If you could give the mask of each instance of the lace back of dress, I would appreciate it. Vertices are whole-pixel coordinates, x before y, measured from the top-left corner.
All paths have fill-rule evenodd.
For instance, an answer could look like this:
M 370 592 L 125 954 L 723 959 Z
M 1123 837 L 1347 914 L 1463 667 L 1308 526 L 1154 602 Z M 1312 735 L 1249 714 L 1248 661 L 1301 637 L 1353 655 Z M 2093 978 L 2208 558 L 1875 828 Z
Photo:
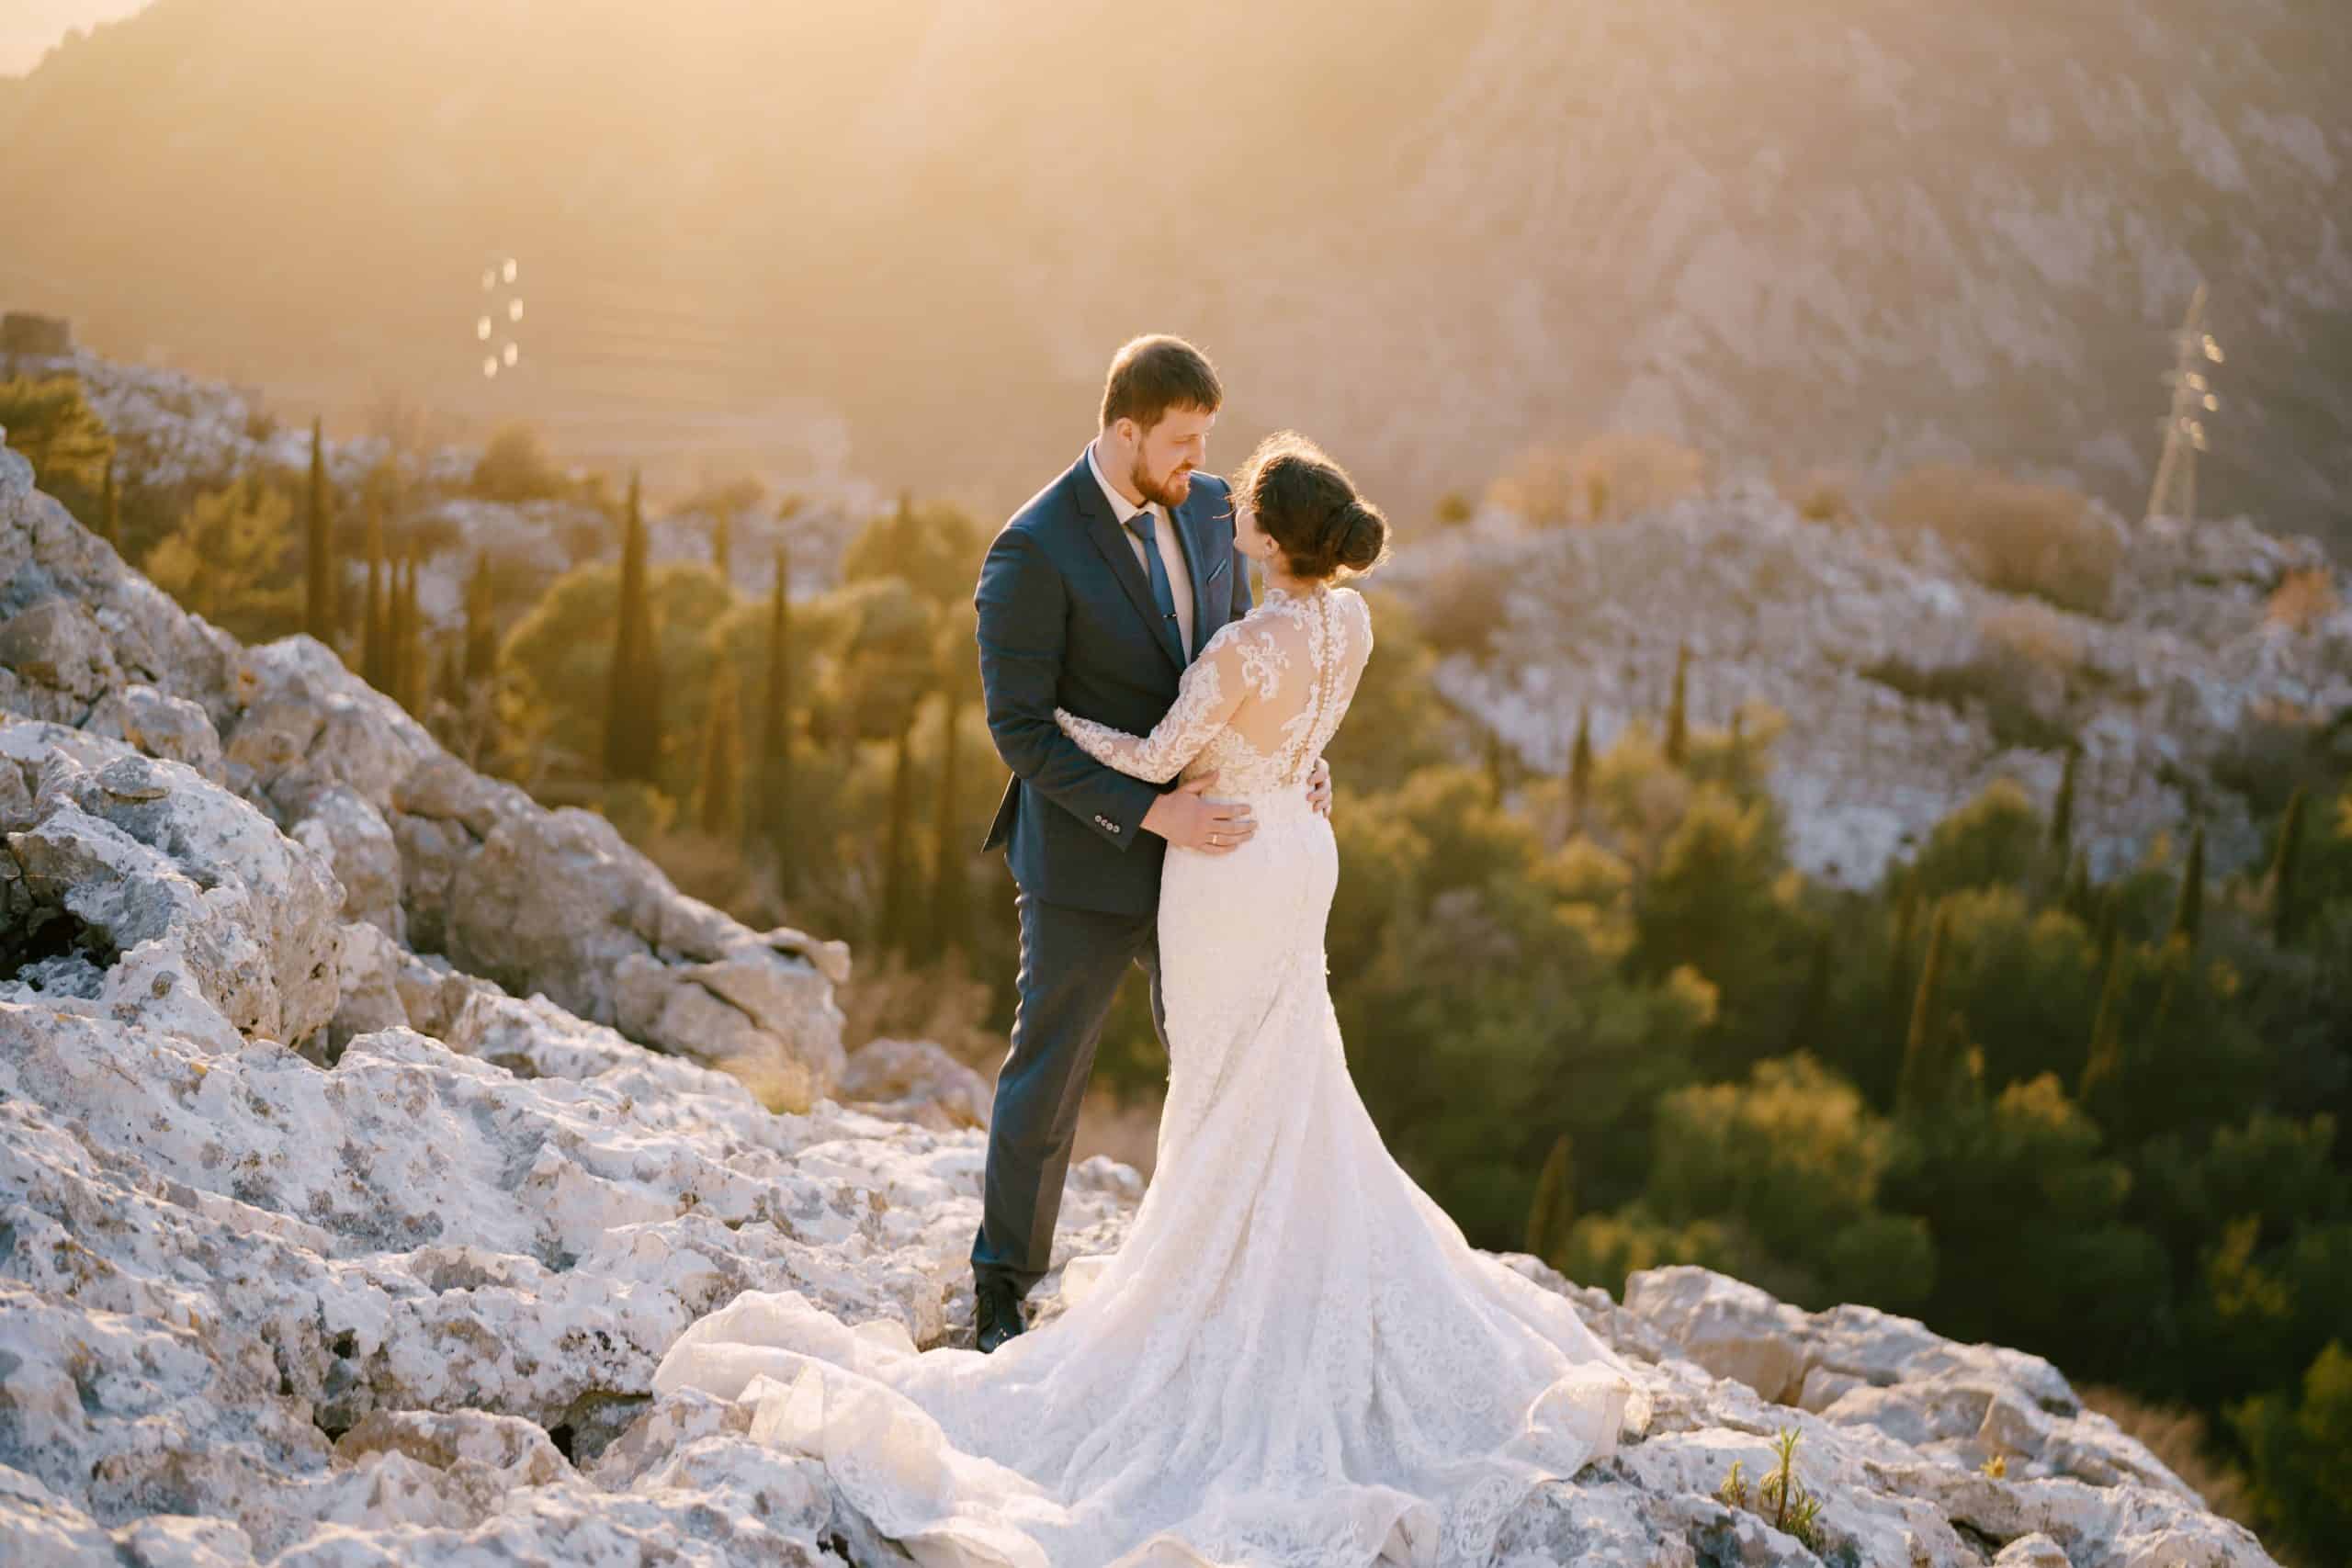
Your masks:
M 1216 773 L 1218 793 L 1263 794 L 1303 784 L 1343 717 L 1372 646 L 1368 610 L 1358 592 L 1324 587 L 1302 595 L 1272 589 L 1263 603 L 1215 634 L 1188 674 L 1202 710 L 1230 715 L 1199 728 L 1188 717 L 1144 746 L 1188 757 L 1183 776 Z M 1110 733 L 1080 722 L 1072 732 L 1107 745 Z M 1238 699 L 1218 708 L 1221 694 Z M 1182 699 L 1171 718 L 1186 711 Z

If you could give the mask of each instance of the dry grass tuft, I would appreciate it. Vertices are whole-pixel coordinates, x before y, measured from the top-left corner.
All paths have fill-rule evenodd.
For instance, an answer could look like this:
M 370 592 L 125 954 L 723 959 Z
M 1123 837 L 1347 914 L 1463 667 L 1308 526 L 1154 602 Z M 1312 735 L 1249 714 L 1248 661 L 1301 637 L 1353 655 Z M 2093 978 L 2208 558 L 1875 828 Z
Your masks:
M 896 955 L 860 956 L 848 984 L 835 987 L 835 999 L 844 1014 L 843 1043 L 851 1051 L 876 1038 L 932 1041 L 960 1061 L 990 1078 L 1008 1047 L 1004 1032 L 988 1027 L 992 998 L 989 983 L 973 976 L 962 953 L 951 952 L 943 958 L 916 968 Z
M 1852 497 L 1857 485 L 1853 475 L 1844 468 L 1817 467 L 1805 471 L 1792 480 L 1783 480 L 1779 487 L 1781 494 L 1802 517 L 1811 521 L 1841 524 L 1850 522 L 1858 513 Z
M 2329 571 L 2322 566 L 2287 572 L 2273 591 L 2266 607 L 2267 621 L 2300 634 L 2335 612 L 2341 604 Z
M 1881 510 L 1885 521 L 1897 530 L 1928 528 L 1942 537 L 1975 578 L 2003 592 L 2037 596 L 2067 609 L 2093 615 L 2105 613 L 2123 555 L 2123 539 L 2081 493 L 2054 485 L 2018 481 L 1990 470 L 1947 464 L 1929 464 L 1912 468 L 1894 483 Z
M 2087 1408 L 2111 1418 L 2124 1433 L 2144 1444 L 2163 1464 L 2198 1493 L 2211 1511 L 2258 1530 L 2262 1521 L 2246 1476 L 2238 1468 L 2212 1457 L 2206 1419 L 2197 1413 L 2181 1407 L 2151 1404 L 2126 1391 L 2108 1385 L 2078 1384 L 2075 1390 Z
M 1983 614 L 1978 627 L 1989 643 L 1997 649 L 2062 674 L 2074 672 L 2082 663 L 2086 646 L 2081 632 L 2061 614 L 2041 602 L 2028 600 L 1998 605 Z
M 1508 472 L 1492 485 L 1488 499 L 1534 527 L 1606 524 L 1660 508 L 1701 491 L 1706 479 L 1707 465 L 1704 455 L 1665 435 L 1646 433 L 1611 432 L 1596 435 L 1569 449 L 1541 442 L 1522 449 Z

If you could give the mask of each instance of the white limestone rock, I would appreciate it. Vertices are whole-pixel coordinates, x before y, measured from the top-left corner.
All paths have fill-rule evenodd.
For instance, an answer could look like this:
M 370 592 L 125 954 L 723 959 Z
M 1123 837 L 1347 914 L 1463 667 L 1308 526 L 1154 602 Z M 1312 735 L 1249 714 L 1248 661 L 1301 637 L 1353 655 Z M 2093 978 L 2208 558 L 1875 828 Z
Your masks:
M 2043 1359 L 1998 1346 L 1960 1344 L 1937 1336 L 1917 1320 L 1849 1303 L 1812 1314 L 1776 1301 L 1754 1287 L 1692 1265 L 1636 1272 L 1626 1283 L 1625 1309 L 1662 1331 L 1675 1350 L 1715 1374 L 1847 1430 L 1880 1433 L 1921 1462 L 1934 1459 L 1968 1474 L 1997 1454 L 2012 1484 L 2062 1477 L 2102 1488 L 2132 1488 L 2164 1495 L 2193 1513 L 2202 1506 L 2193 1491 L 2140 1442 L 2081 1402 L 2058 1371 Z
M 143 757 L 115 741 L 47 745 L 62 735 L 8 725 L 10 750 L 39 743 L 47 749 L 28 825 L 6 837 L 30 919 L 68 921 L 103 972 L 87 1007 L 119 1016 L 154 1016 L 230 1050 L 241 1035 L 298 1040 L 327 1022 L 336 1007 L 339 945 L 334 917 L 342 895 L 324 862 L 185 764 Z M 94 746 L 117 753 L 95 768 L 86 765 Z
M 847 950 L 787 931 L 753 932 L 673 889 L 602 823 L 473 776 L 306 637 L 246 651 L 175 609 L 32 489 L 21 460 L 0 448 L 0 631 L 49 603 L 13 634 L 23 667 L 0 665 L 0 910 L 12 940 L 38 918 L 41 954 L 0 980 L 0 1559 L 40 1562 L 362 1565 L 659 1561 L 808 1567 L 912 1560 L 835 1496 L 818 1464 L 752 1443 L 743 1408 L 693 1393 L 651 1397 L 651 1370 L 684 1326 L 748 1290 L 797 1290 L 850 1323 L 891 1316 L 922 1345 L 970 1342 L 968 1247 L 978 1220 L 985 1134 L 922 1124 L 978 1108 L 923 1046 L 885 1042 L 845 1065 L 830 987 L 847 976 Z M 2270 1560 L 2032 1356 L 1942 1340 L 1916 1321 L 1851 1306 L 1810 1314 L 1700 1269 L 1635 1274 L 1622 1305 L 1518 1255 L 1504 1263 L 1568 1299 L 1644 1375 L 1653 1416 L 1612 1460 L 1532 1495 L 1506 1528 L 1498 1562 L 1624 1564 L 2007 1562 L 2105 1568 L 2156 1561 L 2255 1567 Z M 1058 1314 L 1062 1269 L 1122 1244 L 1145 1186 L 1136 1171 L 1098 1156 L 1072 1168 L 1035 1322 Z M 1794 1426 L 1800 1476 L 1825 1498 L 1821 1558 L 1717 1495 L 1731 1462 L 1760 1478 L 1777 1429 Z M 777 1114 L 711 1057 L 786 1082 Z M 1910 600 L 1930 637 L 1948 591 L 1932 581 Z M 841 1104 L 853 1089 L 910 1125 Z M 192 706 L 220 741 L 211 769 Z
M 175 944 L 123 957 L 100 987 L 96 960 L 52 963 L 40 976 L 47 992 L 112 1006 L 143 987 L 138 1008 L 150 1012 L 196 981 L 233 1030 L 297 1042 L 337 1013 L 334 982 L 344 919 L 370 922 L 404 948 L 434 951 L 523 995 L 542 990 L 567 1010 L 616 1026 L 639 1042 L 752 1075 L 786 1103 L 808 1105 L 830 1091 L 842 1068 L 841 1015 L 831 988 L 847 976 L 847 949 L 786 931 L 756 932 L 678 891 L 598 817 L 546 811 L 514 786 L 480 778 L 447 755 L 413 718 L 346 670 L 331 649 L 305 636 L 245 649 L 159 592 L 32 485 L 22 457 L 0 452 L 0 717 L 74 727 L 9 744 L 16 777 L 0 783 L 0 813 L 14 821 L 55 750 L 101 768 L 127 747 L 188 767 L 213 787 L 245 798 L 332 872 L 344 901 L 321 910 L 300 898 L 264 923 L 282 988 L 300 961 L 310 976 L 284 1017 L 251 982 L 253 931 L 222 935 L 220 954 Z M 102 835 L 63 818 L 37 830 L 32 853 L 58 865 L 94 866 Z M 37 897 L 14 862 L 0 875 L 0 913 Z M 212 906 L 234 900 L 164 881 L 175 891 L 137 895 Z M 267 906 L 289 889 L 266 881 L 246 886 L 250 903 Z M 222 813 L 226 807 L 199 791 L 177 815 Z M 114 751 L 90 750 L 92 735 L 119 742 Z M 136 410 L 153 389 L 123 393 Z
M 30 465 L 17 452 L 0 447 L 0 643 L 19 652 L 0 657 L 0 705 L 21 716 L 78 725 L 100 693 L 137 683 L 203 705 L 217 725 L 226 712 L 225 688 L 236 648 L 232 639 L 177 605 L 85 530 L 54 499 L 33 490 Z M 34 617 L 25 627 L 11 629 L 28 612 Z
M 405 915 L 401 905 L 401 868 L 399 850 L 389 826 L 372 804 L 360 794 L 338 784 L 320 790 L 310 798 L 306 814 L 292 826 L 291 836 L 329 863 L 344 890 L 344 917 L 373 924 L 396 944 L 405 936 Z
M 844 1103 L 891 1119 L 916 1122 L 937 1131 L 989 1125 L 994 1097 L 986 1080 L 933 1042 L 875 1039 L 851 1054 L 836 1093 Z
M 353 1037 L 386 1029 L 409 1027 L 411 1021 L 399 987 L 401 954 L 394 941 L 378 926 L 360 921 L 345 921 L 338 930 L 338 995 L 336 1010 L 328 1025 L 325 1053 L 329 1059 L 339 1055 Z
M 15 612 L 0 624 L 0 662 L 31 685 L 49 688 L 60 700 L 87 705 L 105 691 L 117 675 L 96 618 L 77 601 L 52 594 Z
M 143 683 L 135 682 L 107 694 L 96 705 L 84 728 L 93 734 L 123 740 L 146 755 L 184 762 L 213 783 L 221 784 L 226 779 L 222 749 L 209 716 L 201 705 L 186 698 L 169 695 Z
M 655 866 L 600 816 L 570 808 L 507 815 L 455 866 L 445 907 L 444 950 L 454 964 L 516 991 L 541 991 L 570 1010 L 656 1045 L 730 1066 L 784 1089 L 791 1104 L 813 1104 L 839 1077 L 841 1016 L 815 953 L 794 933 L 757 935 L 703 903 L 675 892 Z

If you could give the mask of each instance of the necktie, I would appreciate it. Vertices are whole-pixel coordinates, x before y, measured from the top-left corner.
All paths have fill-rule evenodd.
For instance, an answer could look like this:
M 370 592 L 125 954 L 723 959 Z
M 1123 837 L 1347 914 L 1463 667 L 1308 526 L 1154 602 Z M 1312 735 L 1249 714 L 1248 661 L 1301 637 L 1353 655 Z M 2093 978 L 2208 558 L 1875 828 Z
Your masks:
M 1180 663 L 1189 660 L 1189 652 L 1184 647 L 1170 581 L 1155 536 L 1155 515 L 1147 508 L 1127 519 L 1125 526 L 1143 546 L 1153 598 L 1167 626 L 1169 637 L 1178 655 Z

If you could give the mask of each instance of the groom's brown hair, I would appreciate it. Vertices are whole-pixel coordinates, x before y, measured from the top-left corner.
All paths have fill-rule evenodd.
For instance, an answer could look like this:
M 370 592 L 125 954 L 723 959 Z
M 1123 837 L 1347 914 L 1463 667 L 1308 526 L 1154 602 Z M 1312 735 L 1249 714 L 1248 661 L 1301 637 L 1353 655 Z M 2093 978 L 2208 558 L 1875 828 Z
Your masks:
M 1214 413 L 1222 403 L 1222 388 L 1207 358 L 1188 342 L 1170 334 L 1148 334 L 1128 341 L 1115 355 L 1107 375 L 1100 423 L 1105 430 L 1121 418 L 1132 418 L 1147 433 L 1172 408 L 1194 408 Z

